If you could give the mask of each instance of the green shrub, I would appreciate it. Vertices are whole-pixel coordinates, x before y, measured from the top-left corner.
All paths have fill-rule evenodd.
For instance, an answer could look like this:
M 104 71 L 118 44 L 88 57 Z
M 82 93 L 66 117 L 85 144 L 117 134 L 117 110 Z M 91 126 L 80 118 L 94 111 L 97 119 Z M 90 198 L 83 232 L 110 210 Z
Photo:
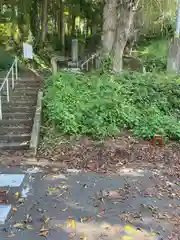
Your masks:
M 107 74 L 99 75 L 101 74 L 83 75 L 63 72 L 51 78 L 46 82 L 45 90 L 44 105 L 44 115 L 46 120 L 56 128 L 56 131 L 67 134 L 84 135 L 89 135 L 98 138 L 103 138 L 107 136 L 116 136 L 121 130 L 130 129 L 137 136 L 147 139 L 151 139 L 156 133 L 174 139 L 180 139 L 180 126 L 179 122 L 180 110 L 180 78 L 177 76 L 171 76 L 159 75 L 150 73 L 146 74 L 134 73 L 125 73 L 119 77 Z
M 14 57 L 9 53 L 5 50 L 2 48 L 4 47 L 0 47 L 0 70 L 9 70 L 9 69 L 11 66 L 14 60 Z
M 148 45 L 146 45 L 142 44 L 142 45 L 138 47 L 138 55 L 142 60 L 144 62 L 144 66 L 147 72 L 156 72 L 165 71 L 166 69 L 167 62 L 168 44 L 168 40 L 166 39 L 164 40 L 156 40 L 148 42 Z

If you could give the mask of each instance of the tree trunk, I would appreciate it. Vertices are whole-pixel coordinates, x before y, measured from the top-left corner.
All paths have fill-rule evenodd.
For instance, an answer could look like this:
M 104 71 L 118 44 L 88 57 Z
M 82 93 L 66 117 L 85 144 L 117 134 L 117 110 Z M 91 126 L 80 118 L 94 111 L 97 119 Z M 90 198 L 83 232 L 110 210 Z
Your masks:
M 76 36 L 76 23 L 75 25 L 76 16 L 74 15 L 72 15 L 72 23 L 71 36 L 74 37 Z
M 22 0 L 20 2 L 19 0 L 18 9 L 17 20 L 19 32 L 20 32 L 20 41 L 23 42 L 27 40 L 28 38 L 29 31 L 29 27 L 28 20 L 27 22 L 28 17 L 25 6 Z
M 130 31 L 130 29 L 134 19 L 135 9 L 137 8 L 139 1 L 139 0 L 136 1 L 130 4 L 126 2 L 127 3 L 124 3 L 120 4 L 119 8 L 119 12 L 118 16 L 117 25 L 116 36 L 113 49 L 113 71 L 117 73 L 121 73 L 123 66 L 123 57 L 124 49 L 126 45 Z
M 61 50 L 64 50 L 65 41 L 65 37 L 64 24 L 64 4 L 62 0 L 60 0 L 59 4 L 58 19 L 58 39 L 60 40 L 61 44 Z
M 30 25 L 31 31 L 36 42 L 35 41 L 35 46 L 38 41 L 38 35 L 40 28 L 40 23 L 38 13 L 38 9 L 39 11 L 38 7 L 37 0 L 33 0 L 32 3 L 31 9 L 30 12 Z
M 103 29 L 102 42 L 103 52 L 107 55 L 109 55 L 111 52 L 113 48 L 114 43 L 116 34 L 117 13 L 117 0 L 106 0 L 105 3 L 103 11 Z
M 86 24 L 86 34 L 87 38 L 89 34 L 89 27 L 90 29 L 89 24 L 89 19 L 87 17 Z
M 41 40 L 41 47 L 44 43 L 46 38 L 47 28 L 47 21 L 48 7 L 48 0 L 44 0 L 43 7 L 43 13 L 42 11 L 43 16 L 42 25 Z

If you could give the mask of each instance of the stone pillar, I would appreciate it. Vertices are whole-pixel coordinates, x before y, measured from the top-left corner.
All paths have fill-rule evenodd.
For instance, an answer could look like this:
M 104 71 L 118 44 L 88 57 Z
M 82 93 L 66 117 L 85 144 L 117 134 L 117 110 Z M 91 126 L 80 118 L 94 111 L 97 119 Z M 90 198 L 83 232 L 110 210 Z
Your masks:
M 73 62 L 78 62 L 78 40 L 76 39 L 72 39 L 71 53 L 72 61 Z
M 169 72 L 180 73 L 180 38 L 175 38 L 177 37 L 173 38 L 171 42 L 170 42 L 168 54 L 167 63 L 167 71 Z

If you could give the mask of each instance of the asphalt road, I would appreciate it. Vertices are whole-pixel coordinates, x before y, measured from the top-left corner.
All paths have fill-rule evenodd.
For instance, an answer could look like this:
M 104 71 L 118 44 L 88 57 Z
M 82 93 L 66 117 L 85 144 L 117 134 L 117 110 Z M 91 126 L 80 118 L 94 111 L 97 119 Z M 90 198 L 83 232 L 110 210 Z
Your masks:
M 1 169 L 1 172 L 20 173 L 26 173 L 26 180 L 22 189 L 26 188 L 26 196 L 23 201 L 11 199 L 11 203 L 14 209 L 14 213 L 10 217 L 5 225 L 1 225 L 0 240 L 10 238 L 17 239 L 36 240 L 44 238 L 55 240 L 84 239 L 90 240 L 101 239 L 122 239 L 127 240 L 144 239 L 168 239 L 168 235 L 172 232 L 173 226 L 172 221 L 168 220 L 174 213 L 179 214 L 180 199 L 176 199 L 175 193 L 179 190 L 180 185 L 176 184 L 172 181 L 167 181 L 166 176 L 157 171 L 124 169 L 119 174 L 113 175 L 106 175 L 89 172 L 80 172 L 72 170 L 65 174 L 56 172 L 56 174 L 45 170 L 33 172 L 24 168 L 12 168 L 8 169 Z M 165 192 L 162 190 L 165 183 L 171 189 Z

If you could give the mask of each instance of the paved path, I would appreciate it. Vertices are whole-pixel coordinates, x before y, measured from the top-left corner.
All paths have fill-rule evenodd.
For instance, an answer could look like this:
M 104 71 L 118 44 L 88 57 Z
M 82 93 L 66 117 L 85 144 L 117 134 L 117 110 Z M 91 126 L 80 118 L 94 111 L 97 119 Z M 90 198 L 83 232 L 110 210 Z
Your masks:
M 58 168 L 56 174 L 43 170 L 40 173 L 38 169 L 9 168 L 11 169 L 1 169 L 1 173 L 22 173 L 26 176 L 20 191 L 24 191 L 23 199 L 17 200 L 10 198 L 10 202 L 14 211 L 10 218 L 5 224 L 1 226 L 0 240 L 11 238 L 20 240 L 21 239 L 42 239 L 43 235 L 50 239 L 54 240 L 85 239 L 89 240 L 102 239 L 144 240 L 147 239 L 167 239 L 173 228 L 172 221 L 168 221 L 173 213 L 179 214 L 180 200 L 176 199 L 176 192 L 179 191 L 179 184 L 164 180 L 165 176 L 162 175 L 157 171 L 123 169 L 119 174 L 113 175 L 105 175 L 89 172 L 77 172 L 73 170 L 69 170 L 67 174 L 58 173 Z M 162 184 L 167 184 L 170 189 L 169 195 L 160 190 Z M 10 194 L 14 194 L 13 190 Z

